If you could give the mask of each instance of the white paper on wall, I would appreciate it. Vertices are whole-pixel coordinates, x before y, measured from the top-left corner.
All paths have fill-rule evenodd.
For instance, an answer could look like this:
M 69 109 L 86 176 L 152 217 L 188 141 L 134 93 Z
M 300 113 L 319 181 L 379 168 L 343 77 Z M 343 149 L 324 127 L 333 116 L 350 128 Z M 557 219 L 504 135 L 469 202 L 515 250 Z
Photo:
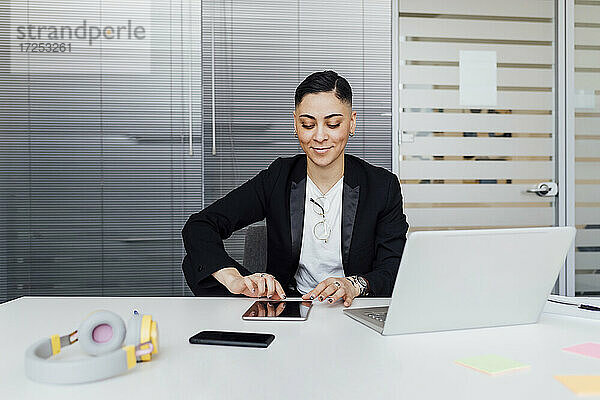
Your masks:
M 495 51 L 473 51 L 461 50 L 459 56 L 459 104 L 463 106 L 493 106 L 497 105 L 497 57 Z
M 575 109 L 595 109 L 595 90 L 585 90 L 575 89 Z

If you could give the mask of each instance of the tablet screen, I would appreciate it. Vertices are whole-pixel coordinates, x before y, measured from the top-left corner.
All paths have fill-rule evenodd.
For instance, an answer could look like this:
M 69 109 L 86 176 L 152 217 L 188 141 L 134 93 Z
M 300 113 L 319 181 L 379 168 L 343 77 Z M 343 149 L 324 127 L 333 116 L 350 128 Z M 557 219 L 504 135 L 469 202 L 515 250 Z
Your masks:
M 312 302 L 309 301 L 295 300 L 275 301 L 267 300 L 258 300 L 243 314 L 242 318 L 248 320 L 306 320 L 308 316 L 309 311 L 312 306 Z

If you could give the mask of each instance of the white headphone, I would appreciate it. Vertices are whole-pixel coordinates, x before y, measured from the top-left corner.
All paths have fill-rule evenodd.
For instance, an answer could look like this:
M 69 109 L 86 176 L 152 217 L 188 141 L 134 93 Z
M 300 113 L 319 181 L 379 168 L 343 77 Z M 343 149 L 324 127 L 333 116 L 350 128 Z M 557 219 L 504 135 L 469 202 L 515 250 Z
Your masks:
M 90 382 L 108 378 L 122 373 L 134 367 L 137 362 L 150 361 L 153 355 L 158 352 L 158 329 L 157 322 L 152 320 L 152 315 L 142 315 L 135 311 L 127 324 L 126 330 L 124 320 L 114 313 L 103 309 L 92 313 L 81 323 L 78 330 L 63 336 L 53 335 L 49 338 L 42 339 L 30 346 L 25 353 L 25 367 L 26 375 L 32 380 L 45 383 L 55 383 L 64 384 Z M 82 360 L 63 361 L 51 360 L 52 356 L 59 353 L 62 347 L 71 345 L 79 340 L 84 351 L 93 356 Z

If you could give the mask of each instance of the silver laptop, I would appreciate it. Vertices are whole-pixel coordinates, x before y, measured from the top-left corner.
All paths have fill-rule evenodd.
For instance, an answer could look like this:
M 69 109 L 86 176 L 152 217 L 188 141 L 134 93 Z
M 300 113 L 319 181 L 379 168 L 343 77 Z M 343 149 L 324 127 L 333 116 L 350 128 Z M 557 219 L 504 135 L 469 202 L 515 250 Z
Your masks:
M 554 285 L 576 233 L 576 229 L 572 227 L 416 232 L 409 235 L 399 269 L 389 307 L 377 307 L 344 309 L 347 315 L 384 335 L 390 335 L 533 323 L 537 322 L 547 299 Z

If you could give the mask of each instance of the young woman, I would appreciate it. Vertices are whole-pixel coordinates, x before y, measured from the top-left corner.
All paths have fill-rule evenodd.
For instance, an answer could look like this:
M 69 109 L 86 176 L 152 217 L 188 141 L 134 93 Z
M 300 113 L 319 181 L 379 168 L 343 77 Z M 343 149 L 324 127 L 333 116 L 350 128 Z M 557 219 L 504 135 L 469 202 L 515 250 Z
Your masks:
M 332 303 L 341 299 L 349 307 L 356 296 L 391 296 L 405 242 L 408 225 L 403 211 L 401 192 L 397 177 L 392 173 L 343 152 L 348 141 L 356 133 L 356 112 L 352 110 L 352 92 L 347 80 L 332 71 L 311 73 L 296 89 L 294 119 L 295 133 L 305 154 L 275 160 L 267 169 L 200 212 L 191 216 L 182 231 L 186 253 L 183 269 L 189 287 L 196 295 L 241 294 L 252 297 L 285 298 L 287 294 L 302 295 L 302 299 L 315 299 Z M 267 228 L 267 268 L 265 273 L 252 274 L 224 251 L 223 241 L 235 231 L 265 218 Z

